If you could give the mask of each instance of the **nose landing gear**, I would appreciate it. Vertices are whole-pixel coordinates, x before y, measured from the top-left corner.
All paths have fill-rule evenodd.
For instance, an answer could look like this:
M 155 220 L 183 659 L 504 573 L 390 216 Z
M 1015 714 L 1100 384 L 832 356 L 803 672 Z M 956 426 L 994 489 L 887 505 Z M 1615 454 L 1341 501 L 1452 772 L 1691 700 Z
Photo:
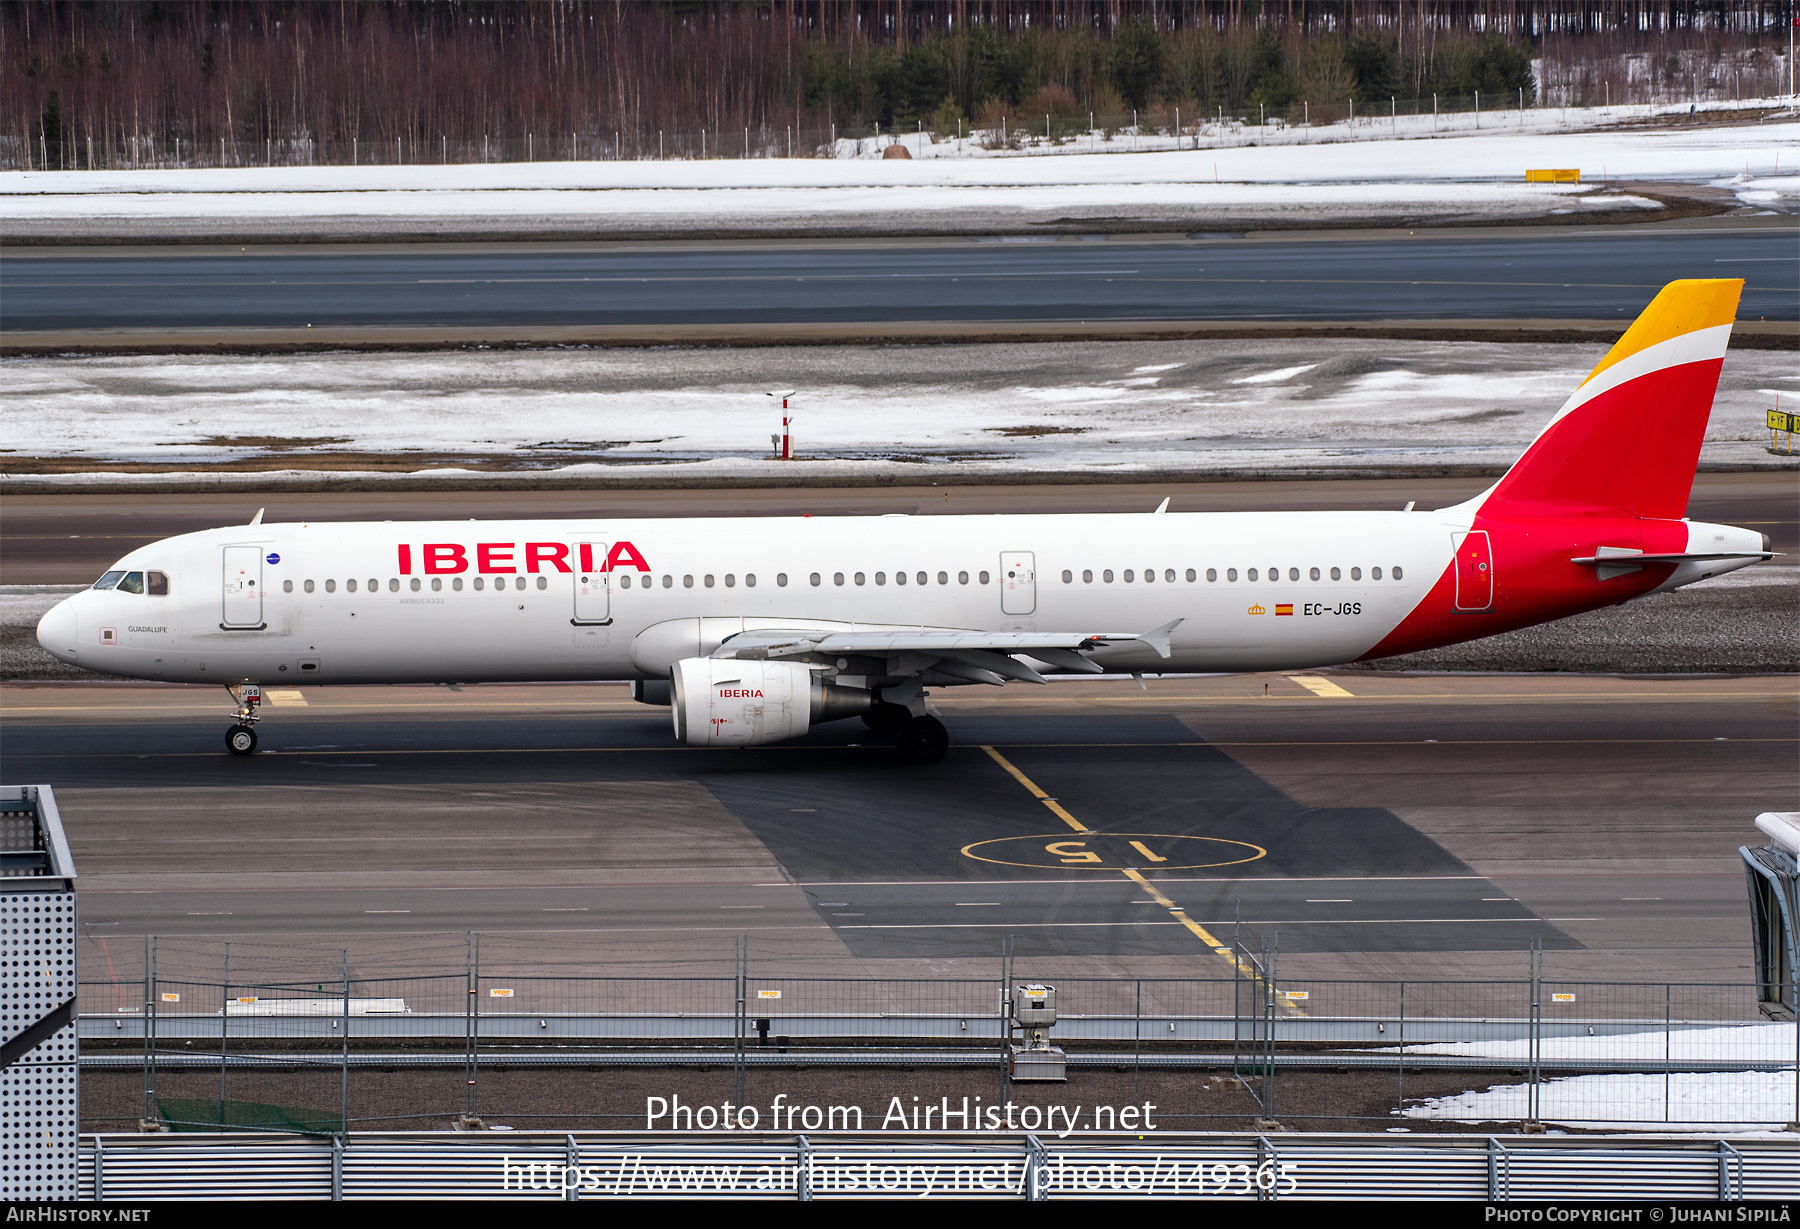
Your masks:
M 235 715 L 235 722 L 228 730 L 225 744 L 232 755 L 248 755 L 254 752 L 258 742 L 255 727 L 262 698 L 259 684 L 246 682 L 241 684 L 227 685 L 227 689 L 238 706 Z

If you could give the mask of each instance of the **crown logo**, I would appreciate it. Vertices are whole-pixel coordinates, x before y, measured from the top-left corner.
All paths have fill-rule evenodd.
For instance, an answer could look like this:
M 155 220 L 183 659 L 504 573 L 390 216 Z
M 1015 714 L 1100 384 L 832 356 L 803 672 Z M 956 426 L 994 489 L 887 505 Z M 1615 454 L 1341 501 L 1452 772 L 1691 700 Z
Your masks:
M 1252 615 L 1261 615 L 1266 613 L 1266 609 L 1259 604 L 1253 604 L 1247 610 L 1247 614 Z

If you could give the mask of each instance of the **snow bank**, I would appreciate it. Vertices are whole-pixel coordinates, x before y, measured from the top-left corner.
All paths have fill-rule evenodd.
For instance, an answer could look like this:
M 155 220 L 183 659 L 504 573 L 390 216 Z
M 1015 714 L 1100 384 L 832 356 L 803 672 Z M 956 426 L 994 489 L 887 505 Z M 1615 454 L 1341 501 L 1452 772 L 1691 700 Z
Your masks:
M 1723 128 L 1577 132 L 1482 131 L 1418 140 L 1383 137 L 1332 144 L 1264 144 L 1095 157 L 1074 152 L 1025 157 L 920 157 L 909 161 L 833 158 L 109 171 L 0 173 L 0 222 L 191 217 L 407 217 L 566 218 L 574 216 L 745 218 L 862 214 L 897 215 L 963 210 L 1048 214 L 1080 209 L 1299 212 L 1458 214 L 1542 212 L 1547 199 L 1566 209 L 1655 206 L 1641 197 L 1596 196 L 1595 185 L 1614 180 L 1723 182 L 1765 204 L 1792 200 L 1791 176 L 1775 178 L 1783 165 L 1800 170 L 1800 124 L 1790 122 Z M 1525 185 L 1527 168 L 1579 167 L 1584 185 Z
M 1667 1075 L 1591 1075 L 1543 1081 L 1538 1090 L 1538 1118 L 1543 1121 L 1594 1129 L 1730 1132 L 1748 1129 L 1779 1129 L 1798 1119 L 1794 1073 L 1784 1072 L 1681 1073 Z M 1469 1122 L 1516 1121 L 1529 1116 L 1529 1084 L 1513 1084 L 1426 1100 L 1403 1108 L 1404 1117 Z

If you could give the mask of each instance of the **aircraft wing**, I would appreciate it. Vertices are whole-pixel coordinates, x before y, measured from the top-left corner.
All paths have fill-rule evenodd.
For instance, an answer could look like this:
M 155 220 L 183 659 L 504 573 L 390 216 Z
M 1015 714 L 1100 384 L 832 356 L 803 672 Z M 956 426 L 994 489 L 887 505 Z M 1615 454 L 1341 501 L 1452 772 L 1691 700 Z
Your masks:
M 1056 667 L 1087 673 L 1103 673 L 1105 668 L 1082 654 L 1121 642 L 1144 644 L 1166 659 L 1170 652 L 1170 636 L 1181 619 L 1147 632 L 1000 632 L 927 628 L 839 632 L 760 630 L 733 635 L 714 652 L 713 657 L 774 660 L 809 660 L 827 664 L 849 657 L 882 659 L 887 675 L 908 677 L 934 672 L 962 681 L 998 684 L 1008 680 L 1046 682 L 1040 674 L 1015 659 L 1021 655 Z

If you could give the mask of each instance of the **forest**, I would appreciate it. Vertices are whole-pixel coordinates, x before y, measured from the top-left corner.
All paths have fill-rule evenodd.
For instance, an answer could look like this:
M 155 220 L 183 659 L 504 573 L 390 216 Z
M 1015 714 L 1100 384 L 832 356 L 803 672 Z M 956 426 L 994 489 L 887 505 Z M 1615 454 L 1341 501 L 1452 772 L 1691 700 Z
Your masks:
M 796 135 L 989 128 L 1011 116 L 1170 126 L 1174 115 L 1299 117 L 1306 108 L 1432 98 L 1432 105 L 1463 106 L 1477 93 L 1503 105 L 1572 104 L 1728 96 L 1781 86 L 1790 5 L 1783 0 L 1485 0 L 1140 0 L 766 0 L 738 3 L 552 0 L 239 0 L 75 3 L 17 0 L 0 8 L 0 163 L 60 166 L 138 164 L 146 151 L 217 153 L 220 162 L 274 160 L 277 146 L 317 156 L 340 145 L 376 157 L 491 158 L 495 142 L 543 141 L 551 156 L 669 150 L 669 133 L 689 152 L 772 151 Z M 1540 83 L 1555 81 L 1557 98 L 1538 98 Z

